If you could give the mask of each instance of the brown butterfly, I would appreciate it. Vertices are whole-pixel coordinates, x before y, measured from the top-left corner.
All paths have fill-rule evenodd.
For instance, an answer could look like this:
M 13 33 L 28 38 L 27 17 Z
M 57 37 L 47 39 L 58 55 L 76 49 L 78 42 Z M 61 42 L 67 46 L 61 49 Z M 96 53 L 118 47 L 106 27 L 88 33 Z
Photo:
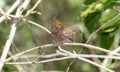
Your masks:
M 69 43 L 73 42 L 75 36 L 75 32 L 74 32 L 68 27 L 64 27 L 62 23 L 58 20 L 57 21 L 56 17 L 53 17 L 51 23 L 51 27 L 50 28 L 53 39 L 53 41 L 56 45 L 57 44 Z

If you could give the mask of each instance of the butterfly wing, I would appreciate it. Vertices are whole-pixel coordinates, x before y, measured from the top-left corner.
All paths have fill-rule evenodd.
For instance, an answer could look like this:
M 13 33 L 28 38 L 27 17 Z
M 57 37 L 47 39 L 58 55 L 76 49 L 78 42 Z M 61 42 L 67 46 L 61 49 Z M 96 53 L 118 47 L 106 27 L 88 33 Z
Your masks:
M 60 30 L 62 30 L 64 27 L 62 23 L 55 18 L 57 17 L 53 17 L 53 18 L 51 22 L 51 27 L 50 28 L 52 35 L 58 34 Z
M 65 42 L 69 43 L 73 42 L 75 37 L 75 32 L 74 32 L 69 28 L 64 28 L 61 33 L 63 39 L 63 43 L 67 43 Z
M 72 42 L 73 42 L 75 33 L 73 32 L 72 31 L 70 28 L 64 27 L 62 23 L 55 18 L 57 17 L 53 17 L 51 24 L 51 27 L 50 28 L 53 39 L 53 42 L 57 44 L 67 43 Z

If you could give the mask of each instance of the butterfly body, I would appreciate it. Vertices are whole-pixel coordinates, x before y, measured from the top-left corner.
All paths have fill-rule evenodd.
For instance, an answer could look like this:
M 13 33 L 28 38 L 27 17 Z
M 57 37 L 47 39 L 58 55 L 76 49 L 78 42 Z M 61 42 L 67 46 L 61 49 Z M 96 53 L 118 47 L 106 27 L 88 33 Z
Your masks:
M 51 27 L 50 28 L 53 39 L 53 42 L 57 44 L 69 43 L 73 42 L 75 36 L 75 32 L 74 32 L 68 27 L 64 27 L 62 23 L 55 18 L 57 17 L 53 17 L 51 24 Z

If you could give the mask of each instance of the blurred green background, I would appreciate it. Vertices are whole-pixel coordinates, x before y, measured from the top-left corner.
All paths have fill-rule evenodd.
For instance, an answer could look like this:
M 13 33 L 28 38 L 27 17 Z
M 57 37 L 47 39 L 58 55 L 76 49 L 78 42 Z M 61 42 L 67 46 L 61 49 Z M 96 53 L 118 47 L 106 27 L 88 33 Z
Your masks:
M 35 22 L 38 23 L 48 29 L 50 29 L 50 25 L 52 17 L 54 16 L 58 17 L 56 18 L 61 21 L 66 27 L 70 27 L 72 30 L 76 32 L 75 41 L 75 42 L 80 43 L 85 43 L 91 34 L 97 30 L 98 28 L 106 23 L 106 25 L 98 32 L 92 36 L 92 37 L 88 43 L 89 44 L 91 44 L 95 46 L 99 46 L 106 49 L 111 50 L 116 47 L 120 45 L 120 39 L 118 35 L 119 35 L 120 31 L 120 19 L 119 15 L 120 7 L 120 1 L 118 0 L 42 0 L 42 1 L 39 5 L 35 10 L 36 11 L 42 14 L 40 15 L 36 13 L 30 13 L 32 14 L 28 16 L 27 19 Z M 45 31 L 41 29 L 26 22 L 19 22 L 21 23 L 17 25 L 17 30 L 14 39 L 14 43 L 11 47 L 11 52 L 10 52 L 12 55 L 25 50 L 39 45 L 48 44 L 52 43 L 52 36 Z M 30 72 L 40 72 L 44 70 L 49 70 L 47 71 L 53 70 L 60 71 L 64 71 L 68 68 L 67 67 L 72 60 L 73 59 L 67 59 L 69 60 L 65 60 L 47 63 L 41 64 L 34 64 L 28 68 Z M 70 70 L 72 72 L 99 72 L 99 68 L 96 67 L 90 64 L 79 60 L 75 60 L 75 61 L 71 67 Z M 1 54 L 6 41 L 8 38 L 9 33 L 10 29 L 10 25 L 12 24 L 12 21 L 6 20 L 0 24 L 0 54 Z M 16 0 L 0 0 L 0 7 L 5 11 L 7 11 L 15 1 Z M 17 71 L 17 66 L 15 65 L 5 65 L 3 71 L 4 72 L 10 72 Z M 69 51 L 75 50 L 77 53 L 80 48 L 81 47 L 73 46 L 65 46 L 61 47 Z M 54 47 L 46 49 L 40 51 L 42 52 L 40 54 L 43 53 L 47 54 L 54 53 L 57 48 Z M 29 5 L 25 11 L 24 10 L 23 15 L 34 5 L 37 0 L 31 0 L 30 4 Z M 88 49 L 85 49 L 81 52 L 86 54 L 90 53 Z M 33 51 L 35 52 L 29 53 L 32 54 L 37 55 L 40 53 L 37 51 Z M 105 53 L 98 51 L 95 52 L 98 54 L 105 54 Z M 12 11 L 12 15 L 14 15 L 17 9 L 15 9 L 13 13 Z M 109 63 L 112 65 L 116 61 Z M 19 65 L 23 67 L 26 65 Z M 23 60 L 17 60 L 20 61 L 25 61 Z M 101 58 L 101 62 L 103 61 Z M 114 42 L 117 41 L 117 43 Z

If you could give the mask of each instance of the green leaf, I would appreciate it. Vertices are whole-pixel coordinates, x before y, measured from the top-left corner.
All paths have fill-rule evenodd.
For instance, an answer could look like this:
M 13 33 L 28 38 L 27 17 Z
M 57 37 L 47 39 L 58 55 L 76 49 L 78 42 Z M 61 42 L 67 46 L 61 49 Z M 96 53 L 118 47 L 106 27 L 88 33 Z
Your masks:
M 105 10 L 102 14 L 101 19 L 100 17 L 100 22 L 103 23 L 108 21 L 114 17 L 118 14 L 118 12 L 111 9 L 109 9 Z
M 110 36 L 109 33 L 102 33 L 100 37 L 100 46 L 103 48 L 109 49 L 111 46 L 114 40 L 114 36 Z

